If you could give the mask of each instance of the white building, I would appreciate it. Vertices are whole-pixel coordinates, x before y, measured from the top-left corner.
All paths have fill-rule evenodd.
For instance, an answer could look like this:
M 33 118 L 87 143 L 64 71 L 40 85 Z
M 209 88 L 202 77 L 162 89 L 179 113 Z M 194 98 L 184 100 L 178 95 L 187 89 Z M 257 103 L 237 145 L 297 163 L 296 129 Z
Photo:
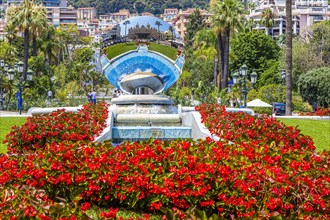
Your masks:
M 256 25 L 255 25 L 254 29 L 261 30 L 265 30 L 267 34 L 271 33 L 275 39 L 280 35 L 285 33 L 286 24 L 285 13 L 285 0 L 254 0 L 255 8 L 250 11 L 249 18 L 255 21 Z M 308 27 L 312 25 L 313 23 L 325 20 L 329 20 L 329 11 L 328 4 L 327 0 L 318 0 L 314 1 L 306 0 L 296 0 L 292 6 L 292 14 L 293 16 L 292 20 L 293 34 L 299 35 L 303 35 L 306 31 Z M 275 16 L 271 30 L 269 30 L 261 23 L 263 11 L 267 9 L 271 9 Z

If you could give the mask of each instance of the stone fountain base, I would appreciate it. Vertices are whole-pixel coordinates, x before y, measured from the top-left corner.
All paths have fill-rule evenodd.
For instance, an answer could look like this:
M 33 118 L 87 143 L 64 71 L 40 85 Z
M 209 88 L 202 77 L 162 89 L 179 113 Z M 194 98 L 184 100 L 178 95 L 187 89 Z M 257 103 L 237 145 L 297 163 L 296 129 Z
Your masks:
M 121 105 L 134 104 L 145 104 L 164 105 L 173 105 L 174 103 L 173 99 L 169 98 L 168 96 L 162 95 L 121 95 L 121 96 L 114 98 L 111 100 L 111 104 Z

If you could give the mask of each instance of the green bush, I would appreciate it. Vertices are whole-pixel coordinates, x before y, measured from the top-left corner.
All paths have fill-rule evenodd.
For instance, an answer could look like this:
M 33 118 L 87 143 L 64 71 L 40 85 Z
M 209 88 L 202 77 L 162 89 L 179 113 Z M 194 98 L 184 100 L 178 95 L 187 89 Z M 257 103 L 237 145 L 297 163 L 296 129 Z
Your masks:
M 298 82 L 298 88 L 301 95 L 304 101 L 306 101 L 312 104 L 312 103 L 317 102 L 320 106 L 325 107 L 327 107 L 330 103 L 330 68 L 328 67 L 322 67 L 324 68 L 315 69 L 307 72 L 307 73 L 300 76 Z

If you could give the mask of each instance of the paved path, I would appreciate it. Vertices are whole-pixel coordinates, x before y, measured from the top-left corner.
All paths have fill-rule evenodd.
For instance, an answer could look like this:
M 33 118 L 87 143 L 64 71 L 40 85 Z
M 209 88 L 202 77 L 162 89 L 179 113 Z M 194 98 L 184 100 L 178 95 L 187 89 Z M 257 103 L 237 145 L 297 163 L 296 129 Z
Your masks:
M 0 111 L 0 117 L 27 117 L 32 115 L 29 115 L 25 112 L 23 112 L 22 111 L 21 116 L 17 110 L 17 112 L 9 111 Z

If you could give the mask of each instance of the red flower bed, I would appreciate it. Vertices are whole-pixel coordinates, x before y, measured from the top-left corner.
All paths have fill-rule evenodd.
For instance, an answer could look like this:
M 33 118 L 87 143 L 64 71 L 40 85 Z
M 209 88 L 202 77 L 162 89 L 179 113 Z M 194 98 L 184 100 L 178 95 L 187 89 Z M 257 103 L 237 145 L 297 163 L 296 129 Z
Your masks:
M 330 108 L 322 108 L 318 109 L 314 112 L 303 112 L 297 113 L 301 116 L 330 116 Z
M 258 148 L 252 143 L 245 143 L 240 145 L 216 142 L 210 140 L 194 142 L 177 140 L 170 143 L 158 141 L 146 143 L 125 143 L 113 149 L 110 144 L 82 146 L 78 144 L 57 144 L 48 145 L 44 151 L 38 150 L 36 155 L 25 157 L 19 157 L 10 156 L 3 159 L 1 170 L 0 185 L 9 186 L 17 183 L 44 189 L 49 197 L 53 199 L 59 196 L 70 202 L 77 200 L 83 201 L 81 211 L 85 211 L 91 203 L 106 207 L 115 205 L 132 209 L 148 211 L 156 211 L 165 207 L 185 210 L 194 207 L 209 214 L 215 213 L 220 216 L 227 217 L 231 215 L 238 217 L 263 217 L 278 214 L 286 217 L 293 216 L 315 216 L 327 218 L 327 214 L 330 210 L 329 202 L 330 198 L 330 181 L 328 167 L 330 163 L 329 154 L 316 155 L 310 151 L 302 154 L 281 154 L 280 150 L 271 148 L 266 152 L 265 148 Z
M 239 144 L 246 143 L 252 143 L 258 147 L 263 147 L 266 149 L 271 148 L 278 148 L 282 154 L 289 153 L 296 151 L 314 151 L 315 147 L 313 142 L 310 137 L 302 135 L 299 130 L 280 122 L 276 118 L 265 116 L 256 117 L 240 112 L 234 113 L 226 112 L 224 106 L 221 106 L 209 104 L 204 104 L 195 108 L 197 109 L 202 116 L 202 120 L 208 128 L 212 134 L 214 134 L 225 140 L 234 142 Z
M 72 214 L 76 217 L 83 216 L 86 211 L 95 205 L 111 209 L 100 214 L 100 218 L 115 218 L 117 209 L 121 207 L 146 212 L 166 212 L 167 216 L 175 215 L 179 218 L 191 218 L 191 215 L 214 215 L 226 218 L 269 218 L 276 215 L 286 218 L 307 218 L 328 219 L 330 211 L 330 151 L 316 154 L 311 139 L 300 134 L 298 130 L 284 125 L 271 118 L 257 118 L 239 113 L 228 113 L 216 105 L 206 105 L 198 107 L 203 119 L 212 132 L 231 141 L 215 142 L 210 139 L 196 141 L 188 140 L 176 140 L 171 142 L 153 141 L 134 143 L 124 143 L 114 148 L 110 143 L 98 144 L 68 140 L 44 145 L 44 149 L 36 148 L 35 153 L 22 156 L 0 155 L 0 188 L 7 190 L 14 186 L 28 186 L 34 189 L 43 189 L 49 201 L 55 201 L 59 196 L 69 204 L 76 204 L 77 210 L 73 209 Z M 4 213 L 18 217 L 15 213 L 8 212 L 9 207 L 16 207 L 11 200 L 0 201 L 0 216 Z M 52 216 L 41 209 L 36 209 L 38 213 L 48 216 Z
M 29 117 L 24 125 L 20 127 L 14 126 L 11 131 L 6 137 L 5 143 L 7 143 L 9 153 L 13 153 L 30 151 L 42 147 L 47 143 L 63 141 L 68 141 L 72 142 L 81 141 L 88 142 L 93 140 L 95 136 L 101 133 L 105 125 L 106 120 L 108 116 L 107 105 L 106 103 L 100 103 L 96 105 L 92 103 L 87 103 L 78 113 L 70 112 L 65 112 L 64 109 L 53 112 L 48 115 L 37 116 Z

